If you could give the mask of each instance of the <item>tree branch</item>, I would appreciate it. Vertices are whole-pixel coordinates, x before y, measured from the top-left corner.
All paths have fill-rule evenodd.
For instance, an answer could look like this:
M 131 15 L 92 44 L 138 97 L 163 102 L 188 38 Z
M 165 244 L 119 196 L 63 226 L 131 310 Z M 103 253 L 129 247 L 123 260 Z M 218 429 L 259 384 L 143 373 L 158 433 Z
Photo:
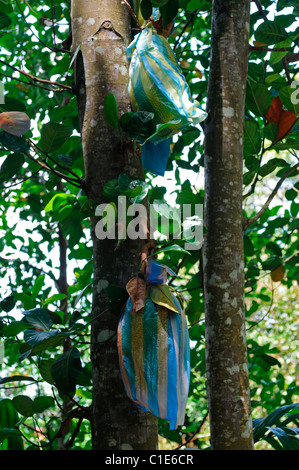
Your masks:
M 254 4 L 255 3 L 257 8 L 259 12 L 261 17 L 266 21 L 268 21 L 268 19 L 265 13 L 259 0 L 254 0 Z
M 259 0 L 254 0 L 254 2 L 260 14 L 260 15 L 264 20 L 265 21 L 269 21 L 265 12 Z M 288 62 L 284 57 L 281 61 L 282 64 L 285 71 L 288 83 L 290 85 L 292 81 L 288 67 Z
M 70 51 L 62 48 L 54 47 L 49 46 L 41 40 L 37 34 L 33 31 L 30 25 L 27 21 L 25 16 L 21 8 L 18 0 L 17 1 L 17 5 L 21 15 L 25 23 L 28 27 L 32 33 L 38 40 L 42 45 L 53 52 L 57 52 L 70 53 Z
M 0 62 L 4 65 L 9 67 L 15 71 L 20 73 L 29 78 L 33 82 L 37 82 L 45 84 L 47 84 L 55 86 L 60 87 L 60 89 L 49 89 L 49 90 L 54 92 L 59 91 L 69 91 L 75 94 L 74 87 L 67 85 L 62 84 L 58 82 L 45 79 L 43 79 L 36 77 L 31 74 L 24 71 L 4 61 L 0 60 Z M 30 84 L 34 85 L 34 83 L 31 83 L 25 82 L 27 85 Z M 15 77 L 10 77 L 13 78 Z
M 28 139 L 35 151 L 37 150 L 37 151 L 41 152 L 44 156 L 48 158 L 60 168 L 66 171 L 74 176 L 74 178 L 71 178 L 69 177 L 70 180 L 75 181 L 81 184 L 83 184 L 83 180 L 74 172 L 68 167 L 63 165 L 56 161 L 53 157 L 46 153 L 37 145 L 33 143 L 31 139 Z
M 245 219 L 243 226 L 244 230 L 248 228 L 248 226 L 253 224 L 254 223 L 259 219 L 269 206 L 271 202 L 277 193 L 285 179 L 287 178 L 299 168 L 299 163 L 298 163 L 292 167 L 284 173 L 278 182 L 264 205 L 253 217 Z
M 276 52 L 291 51 L 292 49 L 291 47 L 277 48 L 271 48 L 263 46 L 254 46 L 250 45 L 249 48 L 250 51 L 261 51 Z
M 71 178 L 62 173 L 55 170 L 49 166 L 42 162 L 41 162 L 33 157 L 27 152 L 24 152 L 25 155 L 30 159 L 39 165 L 44 169 L 49 172 L 53 173 L 76 187 L 81 188 L 82 188 L 82 185 L 80 184 L 76 184 L 75 181 L 77 181 L 73 178 Z
M 37 271 L 40 273 L 42 273 L 48 276 L 54 281 L 55 285 L 57 285 L 58 281 L 54 275 L 50 272 L 45 271 L 41 268 L 37 266 L 35 266 L 29 263 L 28 261 L 24 260 L 15 259 L 13 260 L 11 259 L 9 260 L 2 257 L 0 257 L 0 263 L 2 263 L 6 265 L 9 264 L 14 264 L 27 266 L 27 268 Z
M 285 58 L 288 63 L 294 62 L 298 62 L 299 60 L 299 53 L 295 53 L 291 54 L 288 54 Z
M 192 12 L 189 19 L 184 26 L 180 34 L 176 40 L 173 50 L 175 50 L 179 43 L 183 35 L 187 29 L 189 25 L 194 19 L 196 17 L 199 10 L 197 9 Z

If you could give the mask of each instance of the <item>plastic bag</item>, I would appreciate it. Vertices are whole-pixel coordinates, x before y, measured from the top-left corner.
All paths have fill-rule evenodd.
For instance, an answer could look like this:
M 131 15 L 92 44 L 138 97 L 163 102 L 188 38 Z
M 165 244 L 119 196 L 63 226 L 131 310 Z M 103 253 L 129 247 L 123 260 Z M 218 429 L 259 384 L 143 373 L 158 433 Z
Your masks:
M 181 71 L 174 54 L 167 40 L 158 34 L 151 24 L 138 34 L 126 50 L 130 60 L 129 83 L 128 89 L 133 111 L 146 111 L 154 114 L 155 134 L 146 141 L 142 147 L 143 166 L 148 170 L 163 176 L 165 171 L 170 149 L 170 137 L 179 132 L 190 125 L 196 125 L 205 119 L 207 115 L 200 107 L 198 102 L 192 99 L 188 85 Z M 156 154 L 155 162 L 153 164 L 152 157 Z M 163 142 L 164 146 L 158 145 Z
M 150 260 L 148 264 L 146 283 L 138 278 L 133 278 L 128 284 L 132 284 L 127 288 L 130 295 L 119 323 L 118 330 L 118 349 L 121 374 L 125 389 L 127 394 L 134 404 L 142 411 L 147 411 L 170 422 L 170 429 L 174 430 L 179 425 L 183 425 L 190 381 L 190 352 L 188 328 L 183 308 L 178 297 L 164 281 L 169 271 L 167 267 Z M 142 309 L 140 302 L 144 295 Z

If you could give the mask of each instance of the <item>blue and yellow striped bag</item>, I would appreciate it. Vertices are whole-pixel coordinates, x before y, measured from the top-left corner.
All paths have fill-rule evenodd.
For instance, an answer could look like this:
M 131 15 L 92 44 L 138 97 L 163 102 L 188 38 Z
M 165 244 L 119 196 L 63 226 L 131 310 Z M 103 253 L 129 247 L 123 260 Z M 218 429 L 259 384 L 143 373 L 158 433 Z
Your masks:
M 137 35 L 127 49 L 127 53 L 130 60 L 129 81 L 128 89 L 133 111 L 146 111 L 154 114 L 154 123 L 156 127 L 156 132 L 142 147 L 143 164 L 146 169 L 156 174 L 163 175 L 166 167 L 167 160 L 169 155 L 170 137 L 179 132 L 190 125 L 196 125 L 205 119 L 207 115 L 200 107 L 198 102 L 192 99 L 188 85 L 181 71 L 174 54 L 167 40 L 162 36 L 158 35 L 150 22 L 147 27 Z
M 140 286 L 141 281 L 136 278 L 132 278 L 135 290 L 128 289 L 129 297 L 119 323 L 118 330 L 118 350 L 121 375 L 127 395 L 137 407 L 144 412 L 149 411 L 156 416 L 169 421 L 171 430 L 176 429 L 178 425 L 183 425 L 190 381 L 190 354 L 188 329 L 185 314 L 179 298 L 169 286 L 164 283 L 167 268 L 152 260 L 150 264 L 150 271 L 147 276 L 147 282 Z M 140 304 L 136 299 L 144 296 L 144 301 Z

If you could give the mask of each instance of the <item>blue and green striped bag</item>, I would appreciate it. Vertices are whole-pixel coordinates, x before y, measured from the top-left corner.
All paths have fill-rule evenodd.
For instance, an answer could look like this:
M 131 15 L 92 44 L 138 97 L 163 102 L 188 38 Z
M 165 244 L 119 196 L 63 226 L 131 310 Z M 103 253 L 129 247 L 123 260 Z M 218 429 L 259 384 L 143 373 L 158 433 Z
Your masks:
M 158 35 L 150 22 L 149 25 L 137 35 L 127 49 L 128 58 L 130 62 L 128 90 L 133 111 L 146 111 L 154 114 L 154 123 L 156 127 L 156 133 L 146 141 L 142 147 L 143 166 L 148 170 L 160 175 L 164 174 L 169 154 L 170 138 L 190 125 L 196 125 L 205 119 L 207 115 L 200 107 L 198 102 L 192 99 L 188 85 L 181 71 L 174 54 L 167 40 L 162 36 Z
M 144 302 L 143 308 L 134 312 L 134 296 L 131 292 L 120 320 L 118 330 L 118 350 L 121 375 L 127 395 L 140 410 L 144 412 L 149 411 L 154 415 L 169 421 L 171 430 L 176 429 L 178 425 L 183 425 L 190 381 L 190 353 L 188 328 L 183 308 L 180 299 L 170 287 L 164 283 L 167 268 L 155 262 L 151 262 L 151 271 L 147 277 Z M 165 270 L 161 277 L 161 270 Z

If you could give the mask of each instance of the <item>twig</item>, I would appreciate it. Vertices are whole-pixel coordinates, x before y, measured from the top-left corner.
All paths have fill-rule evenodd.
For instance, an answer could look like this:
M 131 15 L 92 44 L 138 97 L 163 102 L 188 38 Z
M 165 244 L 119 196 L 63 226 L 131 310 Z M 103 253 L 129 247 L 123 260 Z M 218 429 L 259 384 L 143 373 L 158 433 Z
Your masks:
M 245 330 L 247 331 L 255 327 L 265 319 L 271 311 L 273 305 L 274 299 L 274 289 L 272 289 L 271 292 L 271 302 L 269 307 L 265 315 L 259 320 L 255 322 L 249 327 Z
M 33 173 L 28 177 L 25 178 L 18 182 L 16 182 L 8 186 L 0 186 L 0 189 L 10 189 L 10 188 L 18 185 L 21 184 L 26 181 L 30 179 L 37 174 L 38 174 L 41 169 L 38 169 L 37 171 Z
M 48 276 L 53 280 L 55 284 L 57 283 L 57 279 L 55 277 L 51 272 L 47 272 L 45 271 L 41 268 L 33 265 L 28 262 L 29 261 L 24 260 L 24 261 L 17 259 L 13 260 L 9 260 L 2 257 L 0 257 L 0 263 L 9 264 L 9 263 L 14 264 L 23 265 L 27 266 L 27 268 L 34 270 L 35 270 Z
M 33 161 L 39 165 L 44 169 L 49 172 L 53 173 L 71 184 L 76 187 L 81 188 L 83 187 L 79 184 L 76 184 L 74 178 L 71 178 L 64 174 L 55 170 L 49 166 L 42 162 L 41 162 L 33 157 L 27 152 L 24 152 L 25 155 Z
M 53 52 L 59 52 L 70 53 L 70 51 L 61 48 L 48 46 L 47 44 L 42 41 L 39 37 L 32 29 L 30 25 L 27 21 L 25 16 L 19 4 L 19 1 L 17 0 L 17 5 L 23 19 L 26 24 L 32 33 L 38 40 L 42 45 Z
M 289 51 L 293 49 L 291 47 L 283 48 L 272 48 L 261 46 L 254 46 L 250 45 L 249 48 L 250 51 L 255 51 L 253 50 L 260 51 L 277 52 Z
M 67 171 L 75 177 L 76 178 L 69 178 L 72 179 L 74 181 L 79 181 L 77 182 L 83 183 L 83 180 L 74 172 L 68 167 L 63 165 L 58 162 L 51 156 L 45 152 L 37 145 L 30 139 L 28 139 L 34 149 L 36 149 L 48 158 L 60 168 L 66 171 Z
M 79 416 L 78 422 L 75 429 L 73 434 L 72 436 L 66 444 L 65 447 L 65 449 L 71 448 L 80 430 L 80 429 L 83 419 L 82 415 L 80 418 Z
M 295 62 L 299 61 L 299 53 L 295 53 L 291 54 L 288 54 L 285 58 L 285 59 L 288 63 Z
M 65 91 L 69 91 L 74 93 L 74 88 L 71 86 L 62 84 L 58 82 L 39 78 L 16 67 L 12 65 L 1 60 L 0 59 L 0 63 L 4 65 L 9 67 L 15 71 L 20 73 L 32 80 L 33 82 L 37 82 L 51 85 L 59 87 Z M 57 91 L 56 89 L 52 90 L 49 91 Z M 63 90 L 58 90 L 58 91 L 62 91 Z
M 269 20 L 266 15 L 259 0 L 254 0 L 254 2 L 259 12 L 261 17 L 266 21 L 270 21 Z M 288 67 L 287 61 L 284 57 L 281 61 L 285 71 L 288 83 L 290 85 L 292 81 Z
M 265 137 L 263 137 L 263 140 L 261 154 L 259 158 L 258 164 L 258 168 L 257 168 L 254 180 L 249 191 L 243 196 L 243 200 L 250 196 L 250 195 L 254 193 L 256 184 L 257 184 L 258 180 L 259 173 L 261 165 L 262 159 L 266 149 L 264 147 Z
M 298 163 L 292 167 L 284 173 L 278 182 L 264 205 L 253 217 L 245 219 L 243 226 L 244 230 L 248 228 L 248 226 L 253 224 L 254 223 L 259 219 L 269 206 L 271 202 L 277 193 L 285 179 L 287 178 L 298 169 L 299 165 L 299 163 Z
M 133 9 L 129 3 L 125 0 L 122 0 L 121 3 L 125 5 L 126 5 L 129 10 L 130 13 L 137 25 L 139 30 L 141 31 L 142 29 L 141 25 Z
M 254 0 L 254 4 L 255 3 L 258 10 L 262 18 L 266 21 L 268 21 L 268 19 L 265 13 L 259 0 Z
M 200 430 L 205 422 L 208 416 L 209 412 L 207 411 L 205 415 L 197 428 L 191 436 L 182 444 L 174 449 L 175 450 L 177 450 L 181 448 L 182 447 L 186 446 L 186 444 L 190 442 L 196 435 Z
M 189 25 L 194 19 L 196 16 L 199 10 L 197 9 L 192 12 L 189 19 L 183 28 L 174 45 L 173 50 L 175 50 L 179 43 L 183 35 L 187 29 Z
M 28 86 L 32 86 L 40 88 L 48 91 L 57 92 L 65 92 L 65 89 L 54 89 L 45 87 L 41 85 L 39 85 L 33 82 L 27 82 L 18 78 L 14 77 L 11 77 L 11 76 L 0 71 L 0 74 L 12 80 L 15 80 Z M 5 64 L 8 65 L 10 64 Z

